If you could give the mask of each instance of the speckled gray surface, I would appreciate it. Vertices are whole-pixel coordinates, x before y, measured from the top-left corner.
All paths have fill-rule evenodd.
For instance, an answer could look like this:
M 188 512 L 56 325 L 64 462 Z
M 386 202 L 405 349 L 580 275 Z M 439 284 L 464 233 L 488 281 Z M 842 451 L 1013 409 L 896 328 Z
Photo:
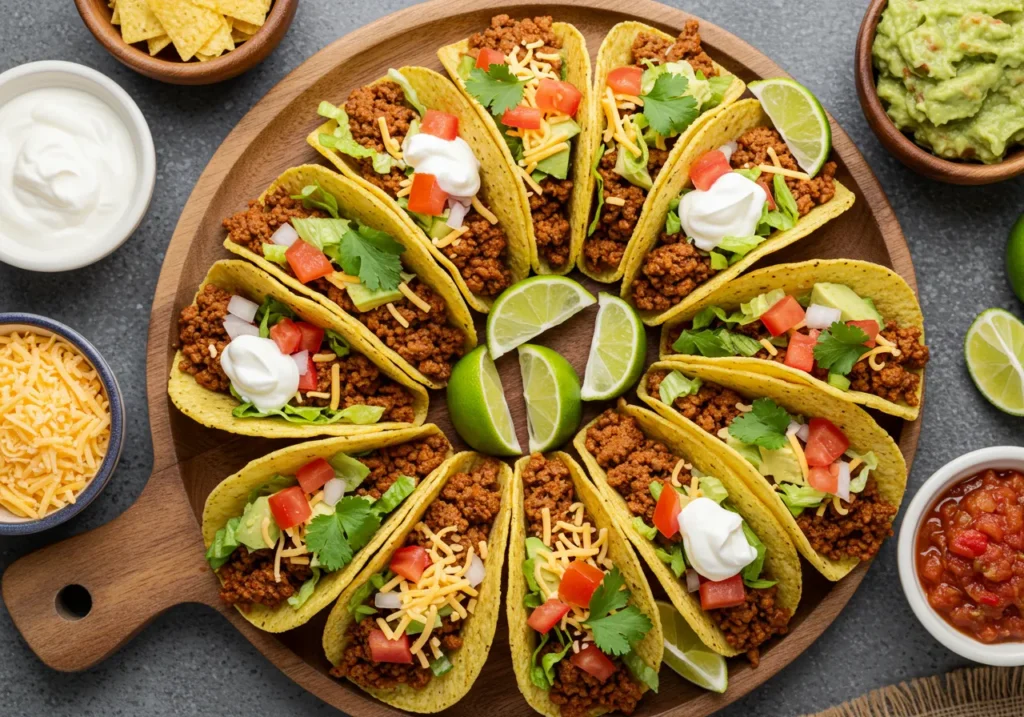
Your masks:
M 145 342 L 151 299 L 166 245 L 194 182 L 226 133 L 263 94 L 310 55 L 343 34 L 410 3 L 393 0 L 302 0 L 294 24 L 278 49 L 264 64 L 242 77 L 211 88 L 178 88 L 149 81 L 118 64 L 92 39 L 69 0 L 5 4 L 0 30 L 0 71 L 31 60 L 60 59 L 83 63 L 110 75 L 135 98 L 150 124 L 157 149 L 157 189 L 149 212 L 135 236 L 117 252 L 91 269 L 60 275 L 32 274 L 0 265 L 0 310 L 35 311 L 69 323 L 93 341 L 110 362 L 128 399 L 127 443 L 117 476 L 93 505 L 69 524 L 44 536 L 0 540 L 0 569 L 42 544 L 101 525 L 125 510 L 140 494 L 152 461 L 145 400 Z M 963 365 L 961 343 L 974 315 L 989 306 L 1021 311 L 1003 276 L 1003 248 L 1009 226 L 1024 207 L 1024 179 L 986 188 L 955 188 L 920 179 L 885 153 L 863 119 L 853 87 L 854 38 L 868 0 L 823 0 L 817 2 L 714 0 L 671 3 L 721 25 L 761 49 L 812 90 L 851 135 L 882 182 L 911 245 L 933 352 L 923 434 L 911 480 L 911 491 L 941 464 L 966 451 L 990 445 L 1021 443 L 1022 421 L 998 413 L 975 391 Z M 153 715 L 328 715 L 334 711 L 287 680 L 218 615 L 201 607 L 184 606 L 169 611 L 106 663 L 79 675 L 51 672 L 34 657 L 0 607 L 0 713 L 14 715 Z M 721 714 L 747 717 L 793 715 L 817 710 L 894 681 L 941 672 L 964 663 L 929 637 L 914 619 L 899 589 L 894 541 L 889 541 L 846 610 L 814 645 L 773 680 Z

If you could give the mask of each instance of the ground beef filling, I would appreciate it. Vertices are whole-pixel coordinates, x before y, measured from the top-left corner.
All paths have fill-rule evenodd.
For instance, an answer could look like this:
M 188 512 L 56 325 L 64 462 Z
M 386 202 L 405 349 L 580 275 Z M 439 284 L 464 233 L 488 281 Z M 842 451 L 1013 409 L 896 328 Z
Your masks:
M 401 475 L 407 475 L 419 481 L 426 477 L 443 463 L 452 446 L 442 434 L 435 434 L 424 438 L 378 449 L 358 459 L 371 470 L 355 492 L 359 495 L 379 499 Z
M 229 560 L 217 571 L 222 584 L 220 598 L 229 605 L 235 605 L 248 613 L 254 603 L 274 610 L 299 590 L 302 584 L 313 575 L 308 565 L 293 564 L 290 558 L 282 559 L 280 565 L 280 581 L 275 580 L 274 570 L 275 554 L 273 549 L 263 549 L 250 552 L 243 544 L 234 552 Z
M 522 48 L 524 43 L 531 44 L 539 40 L 543 41 L 544 45 L 534 50 L 536 54 L 558 55 L 563 45 L 552 29 L 553 20 L 551 16 L 542 16 L 518 20 L 512 19 L 508 14 L 500 14 L 492 17 L 490 26 L 482 32 L 474 33 L 468 40 L 469 54 L 476 58 L 480 49 L 487 48 L 497 50 L 507 56 L 513 49 Z M 552 69 L 557 75 L 561 70 L 561 59 L 545 60 L 552 65 Z
M 232 242 L 244 246 L 258 256 L 263 257 L 263 244 L 271 242 L 271 238 L 278 228 L 292 219 L 313 217 L 322 218 L 327 216 L 324 212 L 306 208 L 301 200 L 292 199 L 283 188 L 278 188 L 268 195 L 262 203 L 258 199 L 249 201 L 248 208 L 223 220 L 222 224 Z M 283 267 L 286 272 L 291 273 L 290 267 Z
M 742 411 L 738 406 L 744 404 L 742 396 L 735 391 L 710 382 L 704 382 L 696 394 L 677 398 L 672 406 L 684 416 L 704 430 L 716 436 L 722 429 L 727 427 Z M 668 371 L 655 371 L 649 375 L 647 390 L 650 395 L 658 397 L 661 383 L 668 374 Z
M 317 392 L 330 394 L 332 390 L 332 365 L 339 364 L 340 392 L 341 399 L 338 407 L 342 409 L 357 405 L 377 406 L 385 409 L 380 422 L 414 422 L 413 395 L 404 387 L 382 373 L 376 365 L 363 355 L 352 353 L 347 356 L 328 362 L 316 363 L 318 382 Z M 306 405 L 329 406 L 332 399 L 307 397 L 303 398 Z
M 698 20 L 688 20 L 676 40 L 671 41 L 650 33 L 641 32 L 637 35 L 632 46 L 632 53 L 635 64 L 641 65 L 645 59 L 658 64 L 683 60 L 689 63 L 695 72 L 702 72 L 705 77 L 717 76 L 717 71 L 710 57 L 704 51 L 702 47 Z
M 745 651 L 748 659 L 754 668 L 758 666 L 760 655 L 759 646 L 775 635 L 785 635 L 788 631 L 788 624 L 792 615 L 791 611 L 776 605 L 777 586 L 768 588 L 746 589 L 746 603 L 730 608 L 722 608 L 707 611 L 715 623 L 722 630 L 729 645 L 735 649 Z
M 783 168 L 797 171 L 801 171 L 794 157 L 777 131 L 767 127 L 756 127 L 746 132 L 737 139 L 737 149 L 732 154 L 730 162 L 733 169 L 750 168 L 762 164 L 772 165 L 772 160 L 768 152 L 769 147 L 773 148 Z M 816 206 L 826 203 L 835 196 L 835 183 L 834 179 L 837 168 L 836 162 L 828 161 L 822 168 L 816 177 L 808 180 L 785 178 L 786 183 L 796 202 L 801 217 Z
M 878 492 L 875 479 L 870 476 L 863 491 L 859 493 L 851 493 L 847 516 L 839 514 L 832 501 L 828 501 L 826 511 L 820 518 L 815 510 L 805 510 L 796 520 L 815 551 L 833 560 L 840 560 L 851 557 L 861 560 L 869 560 L 877 554 L 884 540 L 892 535 L 891 525 L 897 512 L 897 508 L 885 502 Z
M 678 303 L 717 273 L 711 266 L 710 256 L 700 252 L 680 233 L 669 235 L 662 230 L 657 245 L 645 258 L 640 271 L 633 283 L 631 289 L 634 304 L 638 309 L 648 311 L 665 311 Z

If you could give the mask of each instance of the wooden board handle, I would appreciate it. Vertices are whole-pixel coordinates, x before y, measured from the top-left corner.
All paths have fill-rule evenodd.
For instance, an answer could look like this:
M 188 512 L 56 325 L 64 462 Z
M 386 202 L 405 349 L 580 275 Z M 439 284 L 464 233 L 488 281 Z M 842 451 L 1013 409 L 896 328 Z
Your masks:
M 217 603 L 217 584 L 204 560 L 201 533 L 182 486 L 176 467 L 153 475 L 136 503 L 120 516 L 105 526 L 36 551 L 7 567 L 2 580 L 2 597 L 15 625 L 38 657 L 51 668 L 64 671 L 81 671 L 105 659 L 167 608 L 186 602 Z

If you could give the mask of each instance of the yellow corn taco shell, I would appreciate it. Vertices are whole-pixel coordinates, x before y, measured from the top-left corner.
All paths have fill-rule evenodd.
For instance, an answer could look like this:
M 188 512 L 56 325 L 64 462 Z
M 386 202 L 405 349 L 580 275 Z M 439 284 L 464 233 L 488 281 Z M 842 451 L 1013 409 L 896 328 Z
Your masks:
M 399 70 L 416 92 L 420 100 L 426 107 L 455 115 L 459 118 L 459 135 L 469 144 L 480 163 L 481 190 L 478 196 L 481 202 L 494 213 L 507 236 L 507 263 L 514 283 L 526 277 L 530 268 L 529 206 L 528 201 L 503 152 L 504 140 L 498 147 L 493 136 L 469 103 L 447 79 L 437 72 L 424 67 L 406 66 Z M 416 239 L 452 277 L 465 299 L 473 309 L 487 313 L 495 298 L 476 294 L 470 290 L 457 267 L 431 240 L 407 213 L 383 190 L 363 178 L 354 159 L 320 143 L 320 134 L 332 134 L 338 123 L 330 119 L 308 135 L 307 142 L 325 157 L 343 174 L 387 207 L 402 225 L 407 236 Z M 383 77 L 370 84 L 389 81 L 389 77 Z
M 760 126 L 771 127 L 772 123 L 756 99 L 737 101 L 722 110 L 693 137 L 671 172 L 661 174 L 668 178 L 661 190 L 663 201 L 650 214 L 648 223 L 633 236 L 622 263 L 626 266 L 620 295 L 632 304 L 632 285 L 641 269 L 646 256 L 655 246 L 671 200 L 690 184 L 689 169 L 695 160 L 705 153 L 736 139 L 749 130 Z M 695 304 L 725 285 L 767 255 L 777 251 L 807 236 L 851 207 L 856 199 L 852 192 L 836 180 L 834 197 L 827 203 L 814 208 L 800 219 L 792 229 L 774 232 L 763 242 L 734 264 L 716 274 L 673 307 L 664 311 L 638 311 L 644 323 L 651 326 L 660 325 L 688 311 Z
M 672 193 L 663 189 L 671 180 L 674 165 L 687 150 L 690 143 L 702 127 L 742 95 L 746 86 L 738 77 L 733 76 L 733 80 L 719 105 L 703 113 L 677 138 L 662 169 L 648 192 L 638 221 L 634 231 L 634 237 L 645 236 L 646 227 L 653 221 L 652 216 L 664 216 L 673 197 Z M 625 21 L 614 26 L 601 44 L 598 53 L 594 88 L 603 93 L 610 72 L 616 68 L 632 64 L 632 44 L 640 33 L 651 34 L 669 42 L 674 42 L 676 38 L 651 26 L 635 21 Z M 626 269 L 628 251 L 615 270 L 596 271 L 589 267 L 581 253 L 578 260 L 578 269 L 597 281 L 609 283 L 620 280 Z M 601 96 L 595 96 L 593 103 L 595 122 L 594 139 L 591 150 L 591 163 L 586 167 L 589 172 L 595 154 L 600 146 L 602 134 L 607 126 L 607 115 L 601 110 Z M 714 65 L 720 75 L 729 75 L 729 71 L 715 61 Z M 591 198 L 588 202 L 588 214 L 593 203 Z M 584 234 L 589 226 L 588 219 L 584 225 Z
M 377 699 L 395 708 L 418 713 L 435 713 L 452 706 L 468 693 L 486 661 L 494 636 L 499 614 L 501 577 L 508 537 L 512 480 L 512 469 L 502 462 L 499 479 L 502 489 L 500 510 L 492 526 L 488 541 L 488 554 L 485 560 L 485 578 L 478 588 L 476 610 L 465 619 L 461 634 L 464 646 L 448 655 L 453 669 L 439 677 L 433 677 L 422 690 L 403 685 L 388 690 L 363 688 Z M 487 457 L 481 454 L 467 451 L 452 456 L 433 473 L 423 490 L 384 545 L 351 582 L 338 599 L 328 618 L 323 635 L 323 647 L 328 660 L 336 666 L 341 662 L 346 643 L 346 632 L 354 617 L 349 613 L 348 604 L 353 595 L 373 574 L 387 569 L 393 553 L 401 546 L 450 478 L 457 473 L 470 471 Z
M 900 327 L 915 327 L 921 329 L 924 340 L 923 316 L 914 291 L 899 274 L 881 265 L 855 260 L 815 260 L 799 263 L 770 266 L 739 277 L 693 304 L 684 312 L 663 326 L 661 336 L 661 357 L 666 358 L 674 354 L 669 337 L 673 328 L 681 323 L 690 321 L 707 306 L 718 306 L 730 312 L 758 295 L 781 288 L 788 295 L 796 295 L 810 291 L 814 284 L 824 282 L 843 284 L 853 289 L 861 296 L 872 299 L 884 319 L 896 321 Z M 767 375 L 787 381 L 812 385 L 837 399 L 851 402 L 909 420 L 918 418 L 923 390 L 923 369 L 913 371 L 922 378 L 917 391 L 917 405 L 911 406 L 904 402 L 896 403 L 866 392 L 843 391 L 807 373 L 774 361 L 743 357 L 708 358 L 696 355 L 679 357 L 689 363 L 709 365 Z
M 303 187 L 318 183 L 322 189 L 337 199 L 341 217 L 355 219 L 375 229 L 385 232 L 405 247 L 401 262 L 445 301 L 449 325 L 458 328 L 465 337 L 465 347 L 467 351 L 478 343 L 471 313 L 454 283 L 437 264 L 422 242 L 410 232 L 398 216 L 376 197 L 351 180 L 319 165 L 303 165 L 285 171 L 261 196 L 260 201 L 281 187 L 291 195 L 299 194 Z M 371 332 L 355 315 L 349 314 L 325 295 L 303 284 L 277 264 L 226 238 L 223 245 L 226 249 L 252 262 L 292 290 L 317 302 L 350 325 L 374 348 L 377 354 L 385 356 L 418 382 L 432 388 L 443 388 L 444 384 L 429 379 Z
M 213 543 L 216 533 L 232 518 L 243 512 L 251 491 L 260 487 L 277 475 L 294 475 L 299 468 L 317 457 L 327 459 L 337 453 L 358 454 L 441 434 L 437 426 L 428 424 L 423 426 L 360 436 L 338 437 L 302 443 L 284 448 L 252 461 L 216 486 L 207 498 L 203 512 L 202 529 L 204 544 L 208 547 Z M 300 608 L 294 609 L 286 603 L 276 609 L 269 609 L 261 605 L 253 605 L 248 612 L 239 609 L 239 613 L 257 628 L 269 632 L 283 632 L 303 625 L 321 610 L 332 603 L 402 522 L 408 512 L 418 506 L 441 467 L 423 479 L 412 494 L 388 516 L 369 543 L 356 553 L 350 563 L 341 570 L 323 574 L 313 593 Z
M 321 425 L 291 423 L 281 417 L 235 418 L 231 412 L 240 404 L 232 395 L 209 390 L 199 385 L 192 376 L 180 370 L 179 365 L 183 358 L 180 350 L 175 353 L 168 385 L 168 395 L 179 410 L 202 425 L 236 434 L 272 438 L 306 438 L 324 435 L 340 436 L 373 433 L 421 425 L 427 416 L 428 396 L 424 387 L 414 381 L 352 325 L 333 314 L 320 304 L 292 293 L 266 273 L 249 263 L 236 260 L 222 260 L 213 265 L 198 290 L 211 283 L 226 291 L 241 294 L 257 303 L 269 296 L 289 306 L 302 319 L 317 326 L 334 330 L 348 341 L 353 351 L 363 354 L 385 374 L 413 394 L 414 423 L 382 422 L 365 425 L 340 423 Z
M 893 439 L 862 409 L 847 401 L 837 400 L 813 385 L 789 383 L 778 378 L 703 364 L 689 363 L 677 358 L 652 364 L 638 386 L 638 396 L 667 419 L 692 431 L 708 452 L 717 452 L 747 484 L 748 488 L 773 514 L 789 535 L 799 552 L 827 579 L 838 582 L 861 562 L 855 558 L 832 560 L 815 551 L 772 484 L 736 451 L 717 438 L 699 428 L 675 410 L 647 391 L 648 376 L 658 370 L 678 370 L 686 377 L 698 377 L 734 390 L 750 401 L 760 397 L 770 398 L 788 411 L 808 418 L 819 417 L 828 419 L 846 435 L 853 450 L 861 454 L 872 450 L 878 459 L 878 467 L 873 473 L 880 496 L 888 503 L 899 508 L 906 488 L 907 470 L 902 454 Z
M 562 44 L 562 56 L 565 69 L 565 80 L 581 91 L 583 96 L 575 119 L 582 130 L 575 140 L 570 177 L 574 182 L 569 207 L 569 221 L 571 234 L 570 256 L 562 267 L 552 267 L 538 252 L 527 192 L 531 191 L 521 179 L 520 170 L 489 110 L 481 105 L 468 91 L 464 80 L 458 72 L 459 62 L 469 49 L 468 38 L 440 48 L 437 54 L 442 64 L 467 100 L 473 107 L 504 157 L 505 166 L 510 167 L 520 203 L 524 206 L 531 265 L 537 274 L 567 274 L 572 270 L 581 249 L 585 233 L 590 201 L 594 184 L 589 165 L 596 139 L 596 116 L 592 96 L 591 65 L 585 39 L 578 29 L 567 23 L 553 22 L 551 28 Z
M 697 469 L 720 480 L 728 492 L 730 501 L 767 548 L 763 577 L 777 581 L 779 606 L 795 613 L 802 591 L 802 574 L 797 552 L 782 526 L 757 498 L 737 471 L 726 453 L 708 442 L 698 428 L 673 423 L 646 409 L 629 405 L 621 399 L 616 409 L 620 414 L 633 417 L 648 437 L 662 442 Z M 686 587 L 656 555 L 655 545 L 632 528 L 632 515 L 624 499 L 607 481 L 607 474 L 586 447 L 587 431 L 596 423 L 597 418 L 582 429 L 574 439 L 574 444 L 624 534 L 628 537 L 658 579 L 673 605 L 709 648 L 729 658 L 742 653 L 729 645 L 724 634 L 701 607 L 699 595 L 687 592 Z
M 516 462 L 511 499 L 512 519 L 509 554 L 509 581 L 506 608 L 513 666 L 520 691 L 533 709 L 548 717 L 560 717 L 560 708 L 550 700 L 548 691 L 536 686 L 530 679 L 531 658 L 538 643 L 538 635 L 527 623 L 529 613 L 523 602 L 529 590 L 521 568 L 525 559 L 526 525 L 522 474 L 532 457 L 526 456 Z M 630 602 L 651 620 L 653 627 L 636 646 L 637 654 L 656 672 L 660 670 L 663 656 L 663 635 L 659 612 L 652 593 L 636 555 L 619 530 L 610 510 L 576 461 L 563 451 L 546 455 L 548 459 L 561 461 L 569 470 L 578 501 L 583 503 L 598 529 L 608 529 L 608 556 L 621 573 L 630 592 Z

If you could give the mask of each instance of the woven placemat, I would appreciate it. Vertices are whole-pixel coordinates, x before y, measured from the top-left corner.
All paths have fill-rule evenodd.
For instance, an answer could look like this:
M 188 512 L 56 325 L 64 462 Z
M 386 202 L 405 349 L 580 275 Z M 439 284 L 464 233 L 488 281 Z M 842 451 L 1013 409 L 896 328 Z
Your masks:
M 1024 717 L 1024 667 L 1005 668 L 981 667 L 957 670 L 942 676 L 920 678 L 875 690 L 861 697 L 807 717 Z

